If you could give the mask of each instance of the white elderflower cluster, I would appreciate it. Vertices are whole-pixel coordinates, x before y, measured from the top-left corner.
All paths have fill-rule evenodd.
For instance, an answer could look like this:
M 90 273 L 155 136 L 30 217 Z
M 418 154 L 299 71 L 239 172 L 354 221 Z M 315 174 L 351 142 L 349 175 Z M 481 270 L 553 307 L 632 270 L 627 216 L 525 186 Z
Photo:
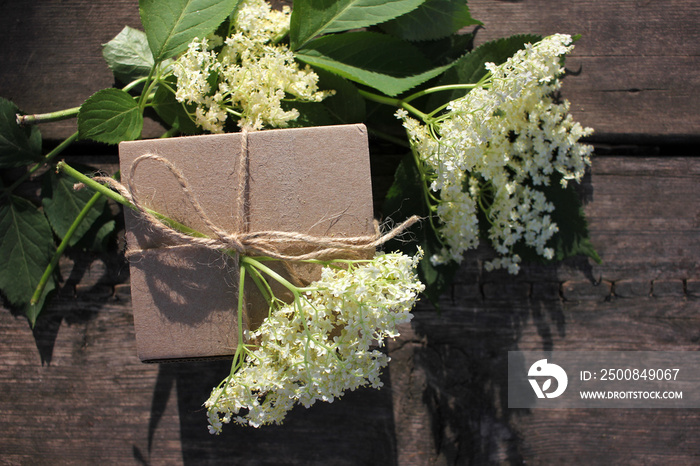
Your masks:
M 223 132 L 225 121 L 230 114 L 238 120 L 238 126 L 253 129 L 261 129 L 265 127 L 285 127 L 300 115 L 296 109 L 282 109 L 282 100 L 320 101 L 330 93 L 317 90 L 318 76 L 308 67 L 300 69 L 287 45 L 277 43 L 289 30 L 290 12 L 288 6 L 282 11 L 272 10 L 266 0 L 245 0 L 239 7 L 232 33 L 225 39 L 214 35 L 208 38 L 193 40 L 186 52 L 174 63 L 173 73 L 177 78 L 176 99 L 180 102 L 196 105 L 193 118 L 198 126 L 213 133 Z
M 223 424 L 231 422 L 257 427 L 271 423 L 280 423 L 296 403 L 309 407 L 319 400 L 329 402 L 360 386 L 381 387 L 380 372 L 390 359 L 375 346 L 382 346 L 385 339 L 398 337 L 398 325 L 412 320 L 411 309 L 424 287 L 417 278 L 415 268 L 423 253 L 412 257 L 397 253 L 377 254 L 373 260 L 349 265 L 345 268 L 324 266 L 320 281 L 315 282 L 292 303 L 274 310 L 258 329 L 248 335 L 258 346 L 249 353 L 242 367 L 215 389 L 206 403 L 211 433 L 220 433 Z
M 433 263 L 460 262 L 465 251 L 479 244 L 478 211 L 482 211 L 488 223 L 488 238 L 501 257 L 485 264 L 487 269 L 506 268 L 512 273 L 518 273 L 520 257 L 512 252 L 514 244 L 521 242 L 533 248 L 542 258 L 551 259 L 555 252 L 546 244 L 559 229 L 549 215 L 555 207 L 537 187 L 548 186 L 553 178 L 560 179 L 564 187 L 569 180 L 580 180 L 590 162 L 591 146 L 579 143 L 579 138 L 592 134 L 592 129 L 584 128 L 570 117 L 568 102 L 557 103 L 553 95 L 561 86 L 563 56 L 574 49 L 569 35 L 552 35 L 533 45 L 529 44 L 501 65 L 485 64 L 491 75 L 482 87 L 474 88 L 463 97 L 449 103 L 443 115 L 425 125 L 411 118 L 403 111 L 396 113 L 403 121 L 414 149 L 431 174 L 431 190 L 439 193 L 437 213 L 441 221 L 439 232 L 446 246 L 439 254 L 430 258 Z

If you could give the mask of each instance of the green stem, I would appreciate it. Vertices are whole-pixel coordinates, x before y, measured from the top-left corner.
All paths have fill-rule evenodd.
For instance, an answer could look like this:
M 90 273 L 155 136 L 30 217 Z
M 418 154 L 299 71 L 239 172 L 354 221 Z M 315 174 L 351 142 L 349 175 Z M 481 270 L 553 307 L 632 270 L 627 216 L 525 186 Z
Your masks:
M 29 169 L 23 176 L 18 179 L 0 195 L 0 200 L 7 196 L 32 175 L 40 168 L 49 162 L 58 155 L 77 139 L 80 133 L 76 132 L 65 140 L 45 156 L 42 162 L 36 164 Z
M 435 115 L 439 113 L 445 109 L 450 105 L 450 102 L 447 103 L 442 105 L 431 112 L 428 116 L 433 119 L 437 121 L 437 119 L 435 119 Z
M 168 138 L 172 137 L 177 134 L 179 130 L 175 127 L 172 127 L 169 129 L 160 136 L 160 138 Z
M 401 107 L 401 101 L 402 100 L 386 96 L 375 94 L 358 88 L 358 93 L 369 100 L 379 103 L 393 106 L 397 107 Z
M 239 266 L 239 273 L 240 277 L 239 279 L 238 300 L 237 304 L 238 332 L 237 353 L 244 345 L 243 322 L 244 291 L 246 268 L 243 266 Z M 234 371 L 232 366 L 232 368 L 232 374 Z M 236 361 L 234 361 L 235 366 Z
M 36 305 L 43 293 L 45 288 L 59 261 L 75 232 L 97 201 L 102 197 L 102 193 L 96 192 L 88 201 L 69 228 L 55 252 L 49 264 L 46 268 L 35 290 L 30 302 L 31 305 Z
M 360 95 L 371 101 L 404 109 L 413 114 L 425 122 L 428 117 L 428 115 L 422 112 L 414 107 L 403 100 L 381 95 L 375 94 L 361 89 L 357 91 L 359 91 Z
M 308 290 L 308 288 L 301 288 L 294 285 L 287 280 L 283 277 L 271 269 L 264 265 L 259 261 L 249 256 L 240 256 L 240 261 L 245 264 L 255 267 L 275 280 L 293 293 L 296 301 L 300 293 Z
M 426 205 L 430 211 L 434 211 L 434 207 L 430 201 L 430 188 L 428 184 L 428 178 L 423 168 L 423 164 L 416 150 L 412 148 L 413 159 L 421 180 L 421 189 Z
M 118 193 L 110 189 L 106 186 L 81 173 L 73 168 L 64 161 L 57 162 L 56 169 L 58 172 L 62 172 L 96 191 L 100 192 L 108 198 L 126 206 L 134 208 L 133 206 L 128 200 Z
M 123 88 L 121 89 L 127 92 L 131 90 L 140 84 L 146 81 L 147 80 L 146 76 L 141 78 L 137 79 L 128 84 Z
M 161 62 L 156 62 L 150 71 L 148 77 L 144 79 L 145 84 L 141 94 L 138 100 L 138 104 L 142 112 L 148 104 L 152 102 L 155 95 L 156 87 L 171 74 L 167 70 L 165 75 L 161 66 Z
M 265 299 L 267 303 L 271 310 L 276 298 L 270 286 L 266 280 L 265 280 L 260 271 L 246 264 L 242 264 L 246 269 L 249 273 L 255 284 Z M 229 253 L 230 255 L 234 255 L 233 253 Z
M 145 106 L 145 101 L 146 97 L 150 92 L 150 88 L 155 70 L 158 64 L 154 64 L 154 65 L 149 72 L 149 74 L 144 83 L 144 86 L 141 93 L 139 97 L 138 104 L 142 111 Z
M 249 256 L 240 256 L 240 260 L 241 270 L 245 270 L 249 267 L 257 273 L 263 272 L 267 275 L 292 292 L 294 296 L 294 305 L 296 310 L 299 314 L 304 328 L 304 332 L 307 338 L 305 349 L 307 352 L 309 342 L 313 341 L 317 345 L 321 346 L 331 353 L 342 363 L 339 357 L 335 352 L 335 348 L 329 346 L 315 338 L 308 325 L 308 319 L 301 304 L 301 293 L 311 289 L 297 287 L 271 269 L 264 265 L 258 260 Z M 239 284 L 239 301 L 242 295 L 243 283 Z M 242 334 L 239 338 L 239 347 L 242 340 Z M 308 363 L 306 355 L 304 363 Z M 235 370 L 232 366 L 232 375 Z M 239 322 L 239 330 L 242 324 Z
M 62 172 L 96 191 L 100 192 L 108 198 L 137 211 L 139 209 L 120 194 L 112 190 L 108 187 L 96 181 L 71 167 L 64 161 L 60 161 L 56 166 L 57 171 Z M 207 236 L 172 219 L 151 209 L 145 208 L 145 211 L 153 215 L 170 227 L 182 233 L 197 237 L 207 237 Z
M 39 114 L 19 115 L 16 117 L 18 125 L 27 125 L 50 122 L 59 121 L 77 116 L 81 107 L 75 107 L 67 109 L 48 113 Z
M 359 93 L 367 99 L 379 103 L 389 105 L 404 109 L 418 117 L 425 123 L 429 123 L 437 111 L 427 114 L 410 105 L 409 102 L 426 95 L 439 92 L 458 90 L 468 90 L 485 86 L 490 79 L 490 72 L 476 83 L 470 84 L 457 84 L 437 86 L 419 91 L 407 97 L 400 99 L 390 97 L 376 94 L 360 89 Z
M 78 115 L 81 107 L 80 106 L 57 111 L 38 114 L 17 115 L 16 120 L 18 125 L 29 125 L 59 121 L 75 117 Z M 123 90 L 127 92 L 146 80 L 148 78 L 140 78 L 133 81 L 124 87 Z
M 229 381 L 243 364 L 245 358 L 246 348 L 243 339 L 243 317 L 244 295 L 242 291 L 245 285 L 245 267 L 240 266 L 239 279 L 239 290 L 237 302 L 238 339 L 235 353 L 232 362 L 229 376 L 223 380 L 217 387 L 218 390 L 228 381 Z M 223 390 L 218 396 L 214 402 L 214 406 L 216 404 L 223 393 Z
M 449 85 L 437 86 L 419 91 L 401 100 L 404 102 L 409 102 L 423 96 L 438 92 L 457 90 L 471 89 L 484 86 L 481 80 L 477 83 L 471 84 L 457 84 Z

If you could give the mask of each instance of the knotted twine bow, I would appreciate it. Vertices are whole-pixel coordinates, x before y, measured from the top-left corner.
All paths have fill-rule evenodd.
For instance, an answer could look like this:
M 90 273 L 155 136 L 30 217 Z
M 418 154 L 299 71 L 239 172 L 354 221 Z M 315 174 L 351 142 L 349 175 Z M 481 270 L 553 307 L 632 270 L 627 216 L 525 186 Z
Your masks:
M 97 181 L 107 184 L 118 192 L 136 208 L 151 228 L 179 244 L 165 247 L 179 247 L 189 245 L 197 245 L 216 250 L 230 250 L 242 255 L 261 256 L 288 261 L 335 258 L 348 253 L 364 253 L 383 244 L 399 235 L 419 220 L 419 216 L 413 216 L 384 234 L 380 232 L 378 222 L 374 222 L 376 232 L 372 235 L 345 237 L 316 236 L 298 232 L 272 231 L 247 232 L 244 220 L 245 196 L 248 179 L 247 167 L 248 157 L 248 143 L 247 130 L 241 132 L 241 156 L 238 168 L 238 193 L 237 210 L 239 231 L 229 232 L 219 227 L 210 219 L 193 193 L 185 176 L 174 164 L 164 157 L 150 153 L 139 156 L 132 162 L 124 185 L 109 177 L 95 177 Z M 133 181 L 137 167 L 145 160 L 151 160 L 164 164 L 178 182 L 189 203 L 202 221 L 213 233 L 213 237 L 199 237 L 184 233 L 166 224 L 142 204 Z M 284 252 L 290 250 L 303 252 L 297 253 Z

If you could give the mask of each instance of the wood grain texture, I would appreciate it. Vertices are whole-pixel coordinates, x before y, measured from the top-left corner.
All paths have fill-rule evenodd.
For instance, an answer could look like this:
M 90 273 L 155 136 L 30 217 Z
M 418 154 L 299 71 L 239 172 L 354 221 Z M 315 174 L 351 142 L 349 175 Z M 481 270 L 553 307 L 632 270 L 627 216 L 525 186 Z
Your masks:
M 560 2 L 553 0 L 527 0 L 517 1 L 473 0 L 469 2 L 473 16 L 485 24 L 477 33 L 476 44 L 513 34 L 532 33 L 545 35 L 558 32 L 583 35 L 566 67 L 573 72 L 566 78 L 563 95 L 572 102 L 572 112 L 583 124 L 595 128 L 597 140 L 636 142 L 643 141 L 698 140 L 700 124 L 700 77 L 696 71 L 700 65 L 700 4 L 686 0 L 659 2 L 628 0 L 612 3 L 599 0 Z M 53 111 L 79 105 L 95 91 L 113 85 L 113 79 L 101 56 L 101 45 L 111 39 L 126 25 L 140 29 L 137 0 L 96 1 L 80 0 L 4 0 L 0 17 L 0 68 L 0 95 L 13 101 L 28 113 Z M 60 122 L 41 127 L 46 138 L 53 139 L 65 138 L 75 130 L 74 122 Z M 150 121 L 144 131 L 146 137 L 158 137 L 164 129 Z
M 539 410 L 515 410 L 507 408 L 507 351 L 526 350 L 594 351 L 599 350 L 697 350 L 697 340 L 700 336 L 699 303 L 672 299 L 660 300 L 613 300 L 606 302 L 580 304 L 516 299 L 501 299 L 471 303 L 459 302 L 444 308 L 439 318 L 426 310 L 417 312 L 413 324 L 392 347 L 391 380 L 402 388 L 394 388 L 395 430 L 411 434 L 398 438 L 398 462 L 403 465 L 452 464 L 693 464 L 698 456 L 696 436 L 700 431 L 700 418 L 694 410 L 599 409 Z
M 506 403 L 507 350 L 699 350 L 700 322 L 700 159 L 689 157 L 628 157 L 598 156 L 582 188 L 592 239 L 604 263 L 575 258 L 557 266 L 529 265 L 517 277 L 482 270 L 490 251 L 483 247 L 468 256 L 451 291 L 443 297 L 441 314 L 421 302 L 412 322 L 388 349 L 392 359 L 382 391 L 358 390 L 336 402 L 293 411 L 284 425 L 257 430 L 228 426 L 221 437 L 209 436 L 202 404 L 211 389 L 229 370 L 225 361 L 152 365 L 139 363 L 136 354 L 127 265 L 119 253 L 95 256 L 75 251 L 60 265 L 63 281 L 60 294 L 32 333 L 24 318 L 0 311 L 0 460 L 4 464 L 210 464 L 387 465 L 540 464 L 697 464 L 700 460 L 700 414 L 695 410 L 508 410 Z M 654 2 L 585 0 L 580 2 L 471 0 L 471 11 L 486 26 L 477 32 L 477 43 L 515 33 L 579 33 L 584 35 L 566 66 L 574 72 L 566 78 L 564 91 L 578 120 L 596 129 L 596 140 L 610 142 L 697 142 L 699 118 L 700 5 L 687 1 Z M 114 81 L 101 56 L 101 46 L 126 26 L 139 27 L 137 1 L 7 0 L 0 4 L 0 95 L 15 101 L 26 112 L 44 112 L 74 106 Z M 41 126 L 48 139 L 64 138 L 75 130 L 73 122 Z M 157 137 L 163 129 L 152 123 L 144 135 Z
M 681 0 L 661 2 L 627 0 L 610 3 L 599 0 L 586 0 L 574 2 L 559 2 L 551 0 L 523 0 L 519 1 L 471 0 L 469 4 L 472 15 L 484 22 L 484 29 L 477 32 L 476 44 L 514 34 L 543 34 L 563 33 L 583 35 L 565 66 L 572 72 L 565 80 L 563 95 L 571 101 L 573 115 L 585 125 L 593 127 L 599 140 L 638 141 L 658 140 L 662 137 L 676 139 L 697 138 L 700 119 L 698 115 L 700 78 L 695 71 L 700 64 L 700 30 L 697 26 L 700 16 L 700 5 L 696 2 Z
M 114 79 L 102 56 L 102 45 L 117 35 L 125 25 L 141 29 L 137 1 L 125 0 L 92 2 L 81 0 L 43 0 L 35 2 L 15 1 L 2 1 L 0 20 L 0 43 L 4 44 L 0 53 L 0 95 L 12 101 L 27 113 L 42 113 L 78 106 L 96 91 L 113 85 Z M 51 139 L 65 138 L 77 129 L 74 119 L 64 122 L 52 123 L 42 128 L 45 137 Z
M 509 410 L 506 403 L 507 350 L 697 350 L 700 339 L 700 189 L 700 158 L 597 157 L 583 188 L 593 241 L 605 262 L 599 265 L 578 258 L 557 266 L 530 265 L 517 277 L 482 270 L 481 265 L 490 252 L 484 247 L 467 257 L 451 293 L 443 297 L 441 314 L 422 302 L 415 311 L 415 318 L 387 349 L 392 359 L 381 390 L 359 389 L 336 402 L 293 410 L 285 424 L 257 430 L 227 426 L 220 437 L 208 435 L 202 402 L 228 370 L 227 361 L 151 365 L 140 363 L 136 355 L 126 262 L 119 254 L 95 256 L 75 251 L 62 264 L 63 285 L 60 294 L 32 334 L 25 319 L 0 311 L 0 451 L 6 464 L 150 464 L 332 465 L 597 464 L 695 464 L 699 458 L 700 414 L 695 410 Z
M 3 462 L 10 464 L 95 464 L 101 462 L 113 464 L 282 464 L 331 464 L 392 464 L 395 453 L 390 391 L 361 390 L 347 395 L 342 402 L 320 406 L 312 410 L 296 409 L 284 425 L 258 430 L 229 426 L 219 438 L 207 433 L 205 411 L 201 406 L 211 390 L 228 372 L 230 363 L 223 361 L 162 364 L 143 364 L 136 358 L 131 311 L 127 304 L 108 297 L 99 304 L 78 299 L 66 299 L 57 301 L 49 318 L 51 323 L 35 334 L 38 343 L 53 346 L 51 362 L 42 365 L 32 335 L 23 319 L 13 317 L 4 310 L 0 315 L 2 370 L 0 381 L 3 395 L 0 402 L 0 447 Z
M 592 240 L 603 260 L 602 265 L 579 259 L 569 260 L 556 267 L 529 265 L 516 278 L 501 272 L 484 273 L 480 264 L 490 253 L 484 247 L 467 257 L 451 293 L 442 298 L 440 315 L 432 314 L 427 306 L 420 307 L 413 322 L 391 346 L 391 381 L 402 388 L 393 390 L 395 430 L 411 434 L 397 439 L 399 464 L 415 465 L 432 464 L 695 464 L 700 453 L 695 437 L 700 429 L 700 418 L 694 410 L 507 410 L 507 350 L 552 350 L 575 351 L 618 350 L 697 351 L 700 338 L 700 302 L 692 291 L 700 274 L 700 219 L 699 160 L 692 158 L 595 157 L 592 172 L 583 187 Z

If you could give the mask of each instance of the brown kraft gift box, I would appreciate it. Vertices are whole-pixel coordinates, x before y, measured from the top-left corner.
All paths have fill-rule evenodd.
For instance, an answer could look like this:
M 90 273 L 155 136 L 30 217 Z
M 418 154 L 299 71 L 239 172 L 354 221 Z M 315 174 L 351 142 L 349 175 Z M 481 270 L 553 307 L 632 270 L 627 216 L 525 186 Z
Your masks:
M 214 224 L 230 233 L 237 228 L 239 172 L 243 137 L 247 137 L 247 174 L 244 217 L 249 232 L 272 230 L 324 236 L 360 236 L 374 234 L 371 182 L 366 128 L 362 125 L 333 126 L 248 132 L 247 136 L 237 133 L 125 142 L 119 145 L 121 173 L 126 177 L 134 160 L 145 153 L 165 157 L 185 175 L 190 189 Z M 175 243 L 156 232 L 135 212 L 125 209 L 127 239 L 131 278 L 131 289 L 138 356 L 144 362 L 233 356 L 237 343 L 238 260 L 202 246 L 186 245 L 171 249 L 163 248 Z M 211 233 L 196 213 L 175 178 L 165 166 L 152 160 L 145 160 L 138 165 L 133 181 L 142 204 L 204 234 Z M 268 306 L 252 284 L 247 282 L 244 295 L 244 326 L 254 330 L 267 315 Z M 318 266 L 277 264 L 275 270 L 311 280 L 319 271 Z

